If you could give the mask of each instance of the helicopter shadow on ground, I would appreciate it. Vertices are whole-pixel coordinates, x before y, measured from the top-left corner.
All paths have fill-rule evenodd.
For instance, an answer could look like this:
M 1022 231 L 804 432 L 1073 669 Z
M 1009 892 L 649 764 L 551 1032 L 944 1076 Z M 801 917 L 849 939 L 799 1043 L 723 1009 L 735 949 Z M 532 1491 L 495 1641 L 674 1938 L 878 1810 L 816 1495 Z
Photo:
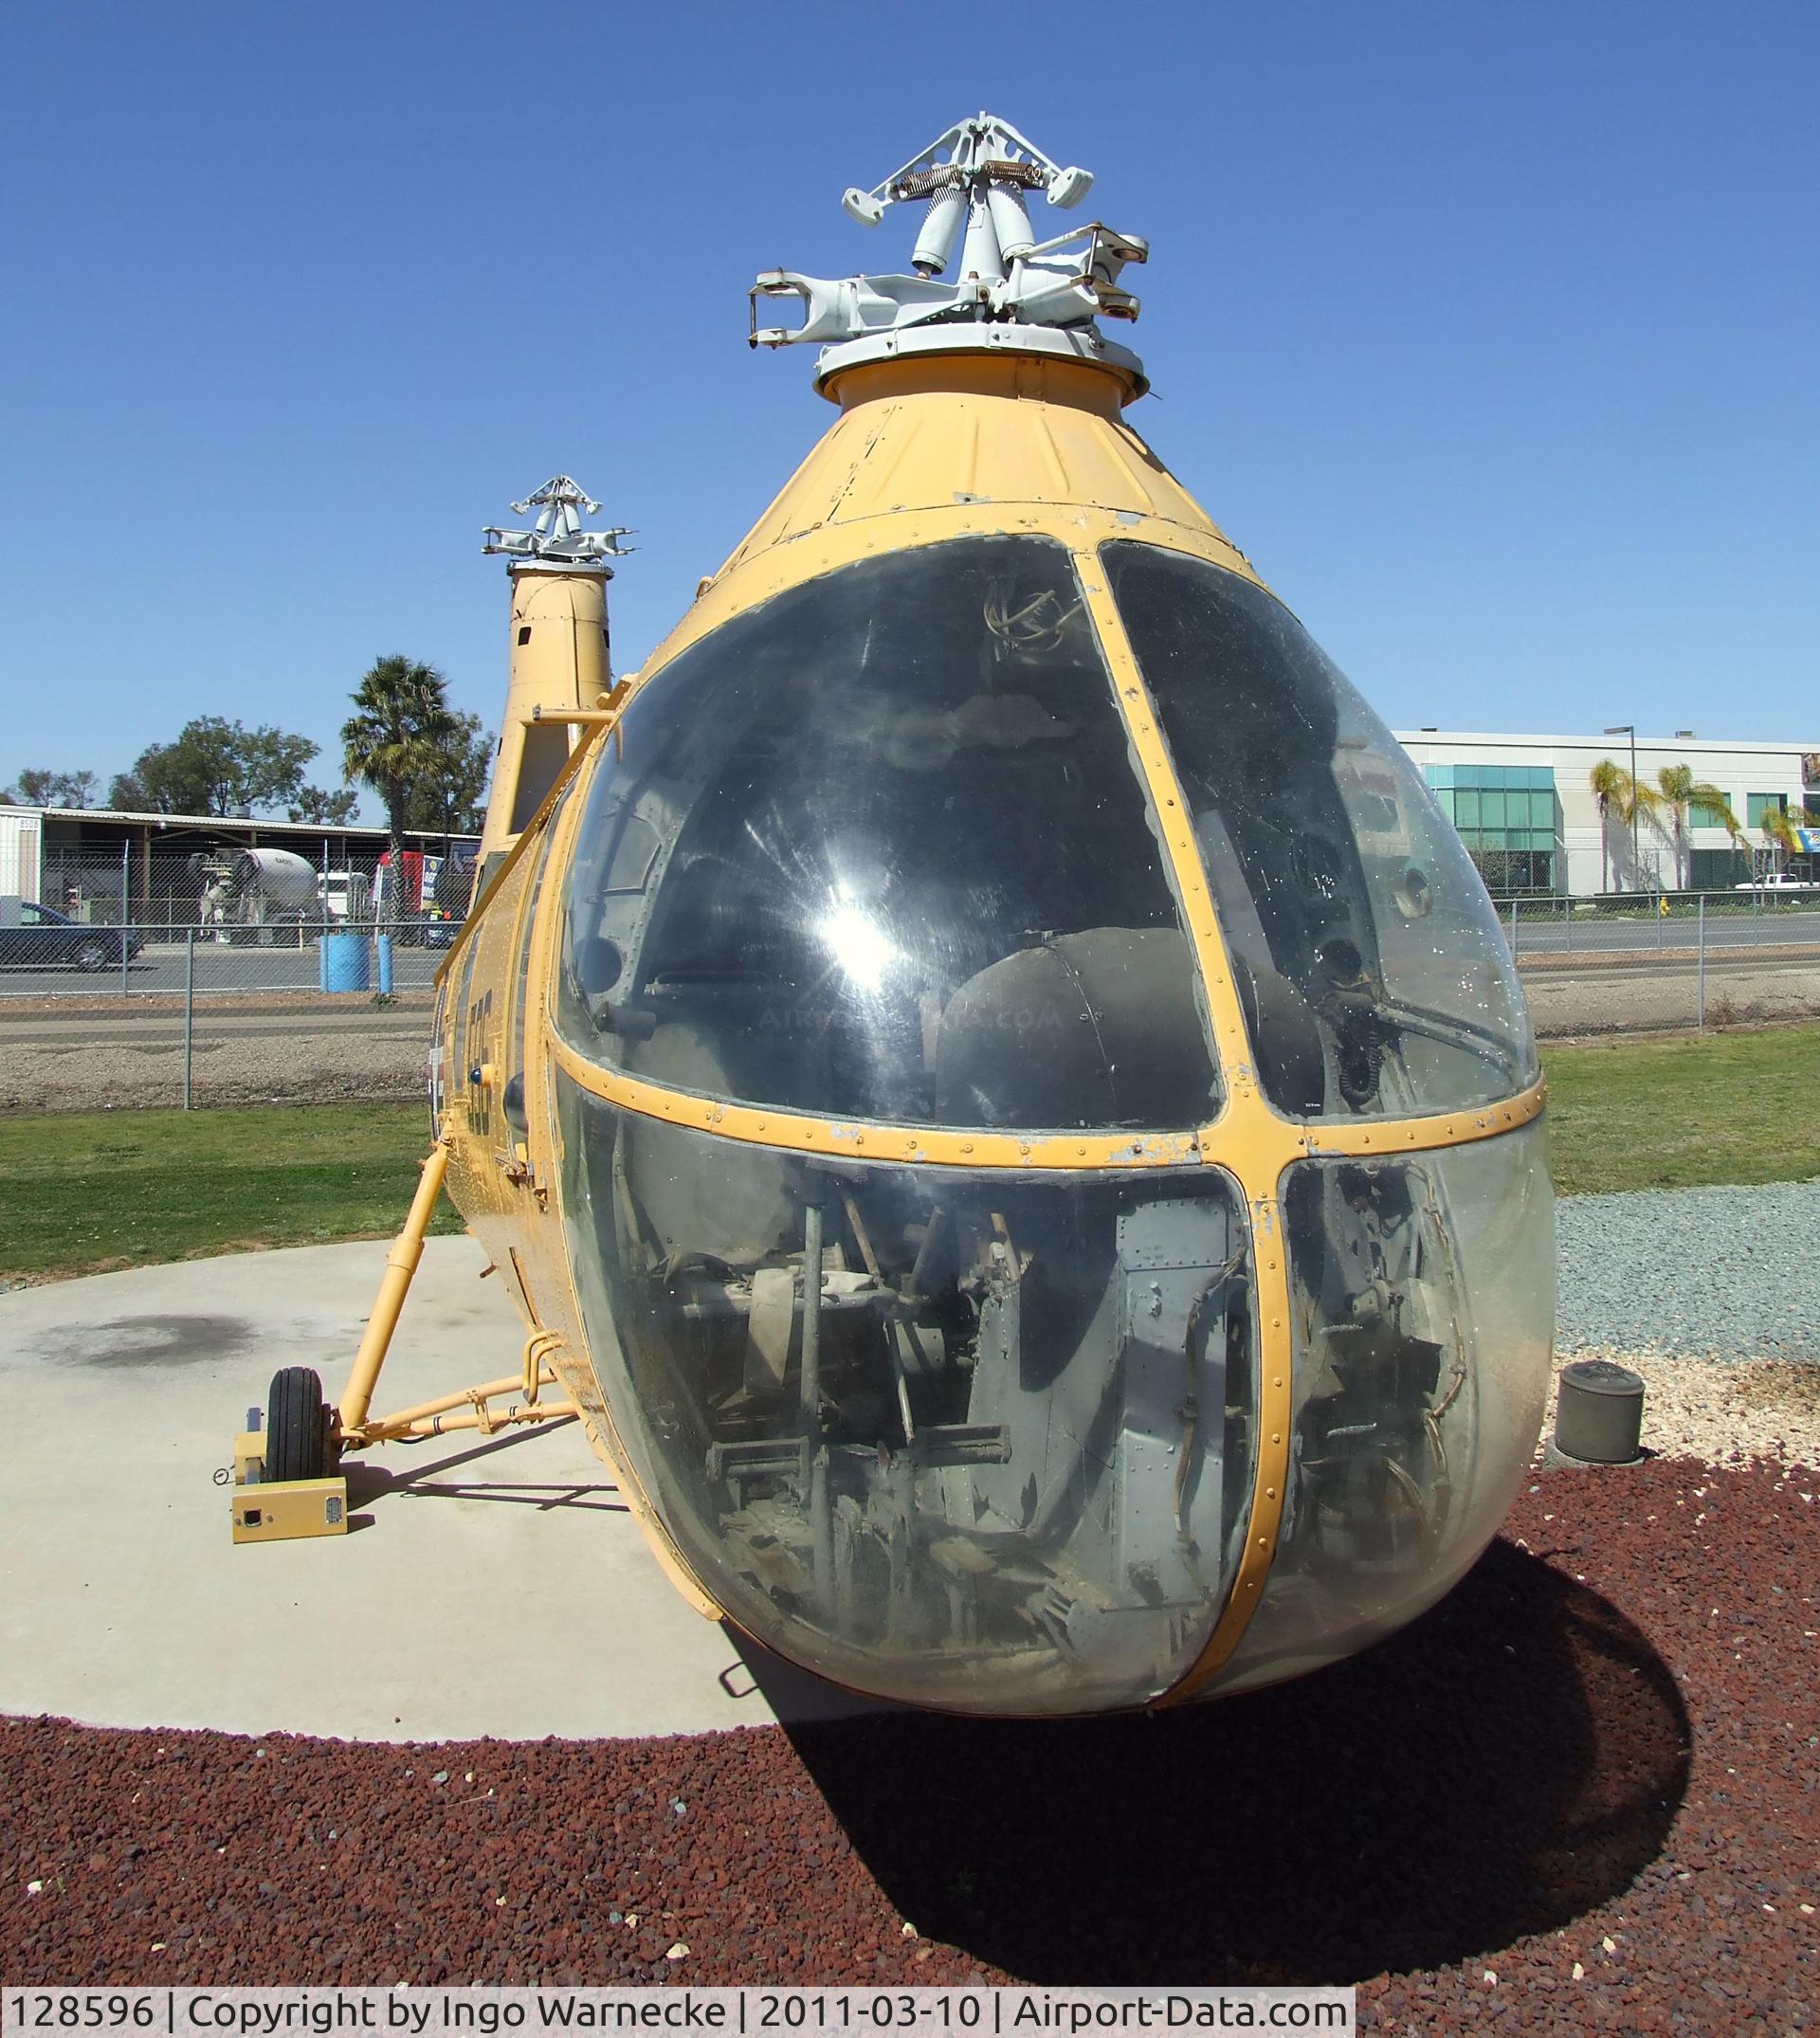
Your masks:
M 1562 1925 L 1624 1890 L 1659 1854 L 1687 1785 L 1691 1728 L 1673 1677 L 1644 1633 L 1606 1600 L 1501 1538 L 1440 1607 L 1373 1651 L 1307 1679 L 1227 1701 L 1147 1717 L 1046 1723 L 965 1721 L 905 1711 L 787 1725 L 792 1741 L 888 1901 L 920 1931 L 1033 1983 L 1160 1985 L 1354 1983 L 1382 1973 L 1433 1969 Z
M 371 1526 L 372 1515 L 357 1511 L 395 1500 L 456 1500 L 531 1507 L 545 1512 L 557 1509 L 628 1514 L 628 1508 L 611 1481 L 510 1481 L 492 1477 L 462 1479 L 460 1468 L 524 1444 L 535 1435 L 567 1426 L 567 1419 L 545 1426 L 516 1428 L 464 1448 L 416 1457 L 443 1439 L 429 1439 L 410 1447 L 413 1455 L 393 1465 L 351 1456 L 341 1467 L 348 1483 L 349 1531 Z

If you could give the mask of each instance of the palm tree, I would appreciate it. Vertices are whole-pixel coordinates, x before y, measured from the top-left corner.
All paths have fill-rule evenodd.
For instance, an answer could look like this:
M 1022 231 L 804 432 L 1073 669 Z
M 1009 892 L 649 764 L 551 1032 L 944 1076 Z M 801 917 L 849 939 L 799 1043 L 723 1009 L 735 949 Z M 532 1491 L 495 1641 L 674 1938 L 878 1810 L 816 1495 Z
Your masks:
M 1661 801 L 1672 811 L 1676 889 L 1685 889 L 1691 874 L 1686 865 L 1686 839 L 1690 808 L 1697 807 L 1715 816 L 1725 828 L 1735 847 L 1738 843 L 1743 831 L 1724 792 L 1709 783 L 1695 780 L 1690 767 L 1682 762 L 1662 768 L 1658 774 Z
M 1611 759 L 1603 759 L 1592 769 L 1590 784 L 1597 799 L 1601 824 L 1602 856 L 1609 858 L 1608 815 L 1614 811 L 1621 824 L 1632 829 L 1633 864 L 1637 861 L 1635 847 L 1636 822 L 1643 815 L 1657 820 L 1664 797 L 1657 790 L 1643 783 Z M 1634 882 L 1641 883 L 1640 866 L 1632 872 Z
M 1760 824 L 1760 830 L 1771 852 L 1773 867 L 1779 867 L 1782 859 L 1801 853 L 1801 845 L 1794 822 L 1785 809 L 1772 806 L 1764 812 Z
M 1601 892 L 1610 891 L 1610 858 L 1609 813 L 1619 799 L 1629 774 L 1611 759 L 1603 759 L 1593 767 L 1590 775 L 1590 786 L 1596 798 L 1600 822 L 1602 859 Z
M 1656 788 L 1641 780 L 1630 780 L 1623 817 L 1632 828 L 1634 859 L 1636 855 L 1636 823 L 1639 817 L 1652 826 L 1660 836 L 1664 834 L 1662 813 L 1665 804 L 1664 796 Z M 1643 878 L 1640 864 L 1635 875 L 1638 887 L 1642 889 Z M 1656 889 L 1660 889 L 1659 860 L 1655 865 Z
M 401 903 L 406 814 L 414 792 L 440 781 L 450 742 L 459 735 L 459 722 L 446 702 L 446 680 L 436 668 L 395 655 L 376 660 L 352 696 L 356 711 L 342 727 L 346 777 L 369 785 L 386 805 L 395 900 Z

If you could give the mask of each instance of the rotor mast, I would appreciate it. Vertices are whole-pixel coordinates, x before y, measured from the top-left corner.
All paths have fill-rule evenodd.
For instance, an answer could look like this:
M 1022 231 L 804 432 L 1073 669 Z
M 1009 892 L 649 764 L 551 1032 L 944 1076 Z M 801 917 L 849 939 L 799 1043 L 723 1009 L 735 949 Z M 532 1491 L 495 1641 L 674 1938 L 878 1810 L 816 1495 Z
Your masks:
M 482 552 L 506 555 L 511 593 L 508 690 L 482 839 L 476 894 L 535 814 L 568 759 L 575 725 L 549 718 L 596 707 L 612 686 L 606 586 L 630 529 L 584 530 L 582 519 L 599 515 L 602 505 L 568 475 L 557 474 L 511 508 L 519 517 L 534 519 L 527 529 L 484 528 Z

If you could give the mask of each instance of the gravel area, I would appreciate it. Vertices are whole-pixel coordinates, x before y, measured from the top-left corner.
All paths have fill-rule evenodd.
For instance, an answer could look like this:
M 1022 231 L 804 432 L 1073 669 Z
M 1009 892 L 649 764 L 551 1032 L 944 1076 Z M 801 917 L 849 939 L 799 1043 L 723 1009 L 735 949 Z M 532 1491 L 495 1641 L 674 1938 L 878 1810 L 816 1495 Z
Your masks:
M 1699 1019 L 1702 992 L 1692 953 L 1642 967 L 1611 967 L 1567 955 L 1521 956 L 1519 966 L 1532 1026 L 1538 1037 L 1548 1040 L 1695 1028 Z M 1706 1024 L 1711 1028 L 1788 1023 L 1820 1014 L 1820 965 L 1810 955 L 1797 959 L 1767 951 L 1743 965 L 1734 959 L 1708 970 L 1704 992 Z
M 1811 1361 L 1820 1356 L 1820 1182 L 1809 1182 L 1576 1196 L 1558 1204 L 1559 1273 L 1558 1344 L 1564 1349 L 1591 1348 L 1735 1359 L 1772 1358 Z
M 402 1035 L 303 1021 L 283 1032 L 201 1034 L 193 1045 L 192 1101 L 198 1105 L 410 1101 L 425 1094 L 428 1023 Z M 117 1044 L 99 1037 L 53 1045 L 24 1044 L 14 1036 L 0 1050 L 0 1112 L 34 1112 L 173 1107 L 182 1103 L 183 1061 L 180 1040 Z
M 1603 1358 L 1626 1366 L 1645 1380 L 1642 1435 L 1643 1450 L 1660 1455 L 1690 1455 L 1716 1465 L 1742 1465 L 1754 1462 L 1820 1464 L 1820 1364 L 1772 1360 L 1706 1360 L 1610 1348 L 1557 1350 L 1556 1377 L 1543 1428 L 1545 1440 L 1553 1435 L 1560 1367 L 1580 1359 Z
M 1367 2027 L 1390 2030 L 1789 2031 L 1811 2028 L 1820 1995 L 1816 1657 L 1820 1506 L 1810 1472 L 1707 1468 L 1686 1460 L 1536 1479 L 1481 1566 L 1428 1618 L 1358 1660 L 1273 1692 L 1152 1720 L 989 1726 L 917 1715 L 650 1741 L 406 1746 L 79 1729 L 54 1720 L 0 1722 L 0 1969 L 11 1982 L 769 1981 L 1357 1982 Z

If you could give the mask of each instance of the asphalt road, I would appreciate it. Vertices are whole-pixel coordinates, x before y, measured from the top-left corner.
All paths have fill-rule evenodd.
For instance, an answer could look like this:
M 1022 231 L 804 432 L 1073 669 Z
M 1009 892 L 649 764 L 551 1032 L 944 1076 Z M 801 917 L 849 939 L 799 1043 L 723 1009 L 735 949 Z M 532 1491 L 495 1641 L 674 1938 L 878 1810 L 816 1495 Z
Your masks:
M 0 965 L 0 995 L 98 996 L 113 993 L 183 993 L 186 982 L 186 950 L 179 944 L 149 944 L 123 974 L 118 967 L 87 974 L 68 967 L 49 969 L 9 964 Z M 256 948 L 199 941 L 195 948 L 195 992 L 198 996 L 246 992 L 318 991 L 319 968 L 318 948 Z M 428 988 L 446 951 L 392 944 L 394 992 Z M 377 990 L 376 957 L 373 963 L 371 990 Z
M 1660 955 L 1606 953 L 1582 956 L 1577 949 L 1571 958 L 1557 954 L 1518 958 L 1526 990 L 1534 983 L 1577 983 L 1617 986 L 1643 982 L 1691 979 L 1698 974 L 1698 956 L 1695 951 L 1668 949 Z M 1708 977 L 1812 974 L 1820 959 L 1820 954 L 1778 946 L 1758 955 L 1747 951 L 1708 949 L 1704 970 Z
M 1695 949 L 1702 936 L 1697 917 L 1678 912 L 1664 919 L 1646 911 L 1638 919 L 1621 919 L 1603 915 L 1567 918 L 1542 907 L 1519 907 L 1515 926 L 1515 948 L 1520 960 L 1530 954 L 1629 952 L 1661 949 Z M 1820 909 L 1797 909 L 1776 905 L 1753 916 L 1746 901 L 1738 912 L 1708 912 L 1703 929 L 1707 950 L 1820 944 Z M 1500 917 L 1508 939 L 1512 932 L 1511 910 L 1506 906 Z

